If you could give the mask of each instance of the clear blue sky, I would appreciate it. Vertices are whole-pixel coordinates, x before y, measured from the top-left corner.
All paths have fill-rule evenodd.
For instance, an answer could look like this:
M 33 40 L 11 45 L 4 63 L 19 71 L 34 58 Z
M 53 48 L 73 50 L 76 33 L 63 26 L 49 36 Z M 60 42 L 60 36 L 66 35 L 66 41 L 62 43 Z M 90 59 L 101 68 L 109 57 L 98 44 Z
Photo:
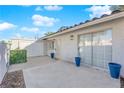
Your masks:
M 72 5 L 64 6 L 27 6 L 7 6 L 1 5 L 0 8 L 0 40 L 5 39 L 10 39 L 14 37 L 19 37 L 34 38 L 36 34 L 37 35 L 40 37 L 46 32 L 52 31 L 54 32 L 58 30 L 61 26 L 70 26 L 77 23 L 82 22 L 92 17 L 97 16 L 99 17 L 101 15 L 99 15 L 102 11 L 106 13 L 107 12 L 109 12 L 108 6 L 88 6 L 84 5 L 80 6 L 70 6 Z

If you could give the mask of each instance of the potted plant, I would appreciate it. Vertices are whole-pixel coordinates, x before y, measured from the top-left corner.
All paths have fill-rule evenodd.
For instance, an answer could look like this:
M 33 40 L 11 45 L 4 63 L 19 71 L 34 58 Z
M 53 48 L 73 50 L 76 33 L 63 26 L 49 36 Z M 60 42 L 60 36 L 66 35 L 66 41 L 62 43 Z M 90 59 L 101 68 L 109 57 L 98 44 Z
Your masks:
M 79 57 L 75 57 L 75 62 L 77 67 L 81 66 L 80 65 L 81 58 L 78 56 Z
M 51 52 L 53 53 L 50 54 L 52 59 L 54 59 L 55 53 Z
M 117 63 L 110 62 L 108 65 L 109 65 L 110 74 L 112 78 L 118 79 L 120 75 L 120 73 L 121 65 Z

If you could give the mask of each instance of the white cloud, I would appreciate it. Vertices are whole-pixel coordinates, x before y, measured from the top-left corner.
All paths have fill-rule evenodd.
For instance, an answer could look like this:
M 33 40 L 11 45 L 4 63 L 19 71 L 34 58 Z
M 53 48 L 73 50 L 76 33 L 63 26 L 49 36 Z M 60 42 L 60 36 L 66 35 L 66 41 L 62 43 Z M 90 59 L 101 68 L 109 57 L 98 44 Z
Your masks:
M 64 8 L 61 6 L 54 5 L 50 5 L 48 6 L 44 6 L 44 10 L 45 9 L 49 11 L 55 11 L 62 10 Z
M 33 15 L 32 17 L 33 23 L 35 26 L 48 26 L 46 27 L 52 26 L 58 21 L 60 21 L 58 19 L 45 16 L 39 15 L 35 14 L 37 15 Z
M 14 37 L 17 38 L 22 38 L 22 35 L 19 33 L 15 33 Z
M 36 11 L 43 11 L 43 9 L 39 6 L 37 6 L 35 10 Z
M 91 17 L 89 18 L 99 17 L 104 14 L 110 14 L 111 12 L 110 7 L 111 6 L 107 5 L 102 6 L 98 5 L 99 6 L 95 5 L 91 7 L 85 10 L 92 13 L 88 15 Z
M 22 26 L 21 31 L 34 32 L 39 32 L 41 30 L 39 28 L 35 27 L 30 28 L 28 27 L 23 27 Z
M 11 23 L 5 22 L 2 23 L 0 23 L 0 31 L 2 31 L 14 28 L 17 26 Z

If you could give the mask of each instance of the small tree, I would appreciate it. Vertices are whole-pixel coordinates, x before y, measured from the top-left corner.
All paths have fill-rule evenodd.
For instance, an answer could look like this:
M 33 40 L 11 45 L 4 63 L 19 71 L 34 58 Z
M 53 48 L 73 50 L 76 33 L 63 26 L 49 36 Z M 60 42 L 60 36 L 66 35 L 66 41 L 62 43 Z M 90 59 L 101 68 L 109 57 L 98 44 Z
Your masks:
M 54 34 L 54 32 L 47 32 L 46 31 L 45 36 L 48 36 Z
M 58 31 L 64 30 L 65 29 L 69 27 L 67 26 L 63 26 L 59 28 Z
M 124 11 L 124 5 L 112 5 L 110 8 L 111 11 L 119 10 Z
M 7 42 L 3 40 L 1 41 L 0 42 L 1 43 L 5 43 Z

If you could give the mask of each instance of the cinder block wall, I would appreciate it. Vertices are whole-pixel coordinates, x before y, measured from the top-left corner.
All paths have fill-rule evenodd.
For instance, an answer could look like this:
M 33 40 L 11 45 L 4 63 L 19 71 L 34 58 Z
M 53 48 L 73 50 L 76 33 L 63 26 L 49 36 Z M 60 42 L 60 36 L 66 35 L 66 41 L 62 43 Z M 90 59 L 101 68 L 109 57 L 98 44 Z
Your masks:
M 7 64 L 8 60 L 7 53 L 8 49 L 7 51 L 7 45 L 2 43 L 0 43 L 0 85 L 2 81 L 6 72 L 7 72 Z

